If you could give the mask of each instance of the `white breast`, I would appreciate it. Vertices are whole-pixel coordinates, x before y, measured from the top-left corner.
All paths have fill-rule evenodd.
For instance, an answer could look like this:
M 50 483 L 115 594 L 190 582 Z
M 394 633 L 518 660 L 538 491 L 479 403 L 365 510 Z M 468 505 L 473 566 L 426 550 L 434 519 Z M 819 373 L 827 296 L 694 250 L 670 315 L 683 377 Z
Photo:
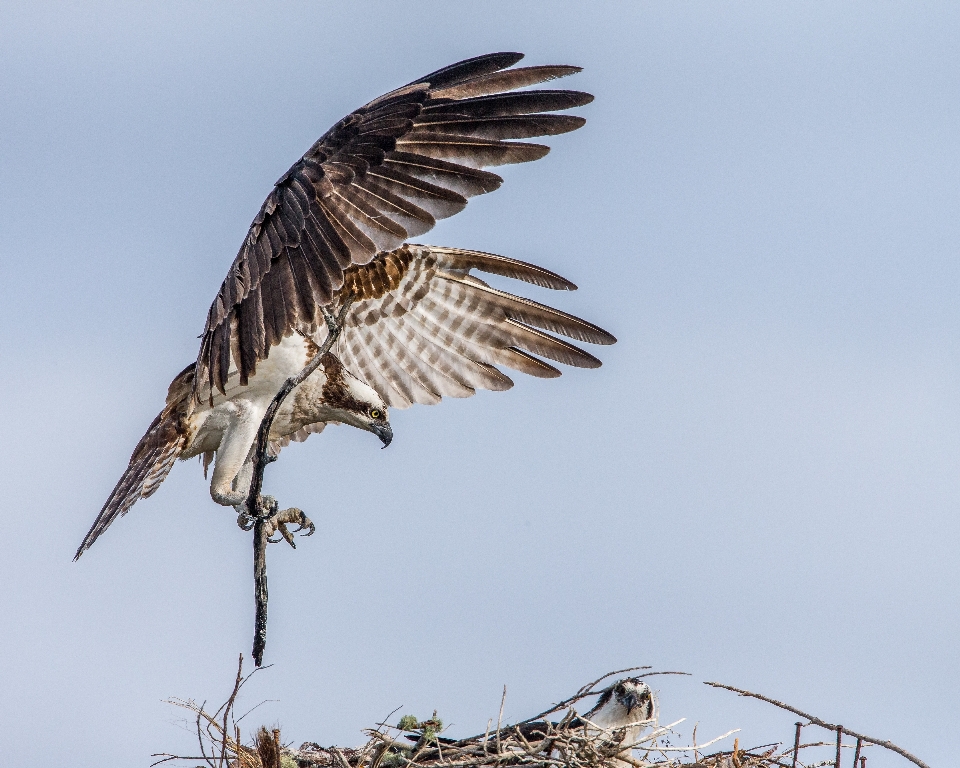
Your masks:
M 280 344 L 272 348 L 267 359 L 258 363 L 256 371 L 246 386 L 241 386 L 236 368 L 232 362 L 225 394 L 215 391 L 212 405 L 207 401 L 199 403 L 189 421 L 193 435 L 180 458 L 190 458 L 204 452 L 217 450 L 227 427 L 243 413 L 251 410 L 263 412 L 286 380 L 300 372 L 309 361 L 312 345 L 302 336 L 295 333 L 282 340 Z M 276 437 L 278 432 L 286 434 L 300 428 L 291 417 L 293 397 L 286 400 L 275 421 L 271 436 Z M 324 375 L 321 367 L 300 387 L 314 391 L 323 384 Z

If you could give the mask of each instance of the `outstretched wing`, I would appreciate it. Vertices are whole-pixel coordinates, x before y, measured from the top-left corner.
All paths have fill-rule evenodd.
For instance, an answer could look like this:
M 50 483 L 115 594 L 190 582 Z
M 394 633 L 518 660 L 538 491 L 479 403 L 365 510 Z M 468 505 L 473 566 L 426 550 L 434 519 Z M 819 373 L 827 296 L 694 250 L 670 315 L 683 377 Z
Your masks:
M 614 337 L 597 326 L 553 308 L 496 289 L 468 273 L 473 269 L 556 289 L 574 290 L 576 286 L 558 275 L 534 265 L 486 253 L 452 248 L 410 244 L 378 256 L 368 264 L 347 268 L 343 296 L 353 297 L 336 350 L 344 365 L 374 388 L 389 406 L 402 408 L 414 403 L 438 403 L 442 396 L 468 397 L 478 389 L 505 390 L 514 383 L 495 366 L 502 366 L 540 377 L 557 377 L 561 372 L 541 358 L 579 367 L 600 367 L 600 361 L 578 347 L 551 334 L 560 334 L 578 341 L 600 344 L 614 344 Z
M 224 392 L 232 358 L 243 386 L 272 346 L 295 329 L 308 332 L 318 327 L 319 307 L 331 303 L 343 285 L 344 271 L 353 264 L 363 264 L 429 230 L 436 221 L 462 211 L 468 197 L 497 190 L 503 179 L 482 167 L 536 160 L 548 153 L 549 147 L 512 140 L 565 133 L 583 125 L 582 117 L 546 113 L 588 104 L 593 96 L 571 90 L 515 90 L 575 73 L 579 67 L 545 66 L 509 69 L 523 57 L 518 53 L 496 53 L 453 64 L 370 102 L 336 124 L 277 182 L 253 223 L 209 311 L 198 358 L 195 396 L 211 397 L 214 388 Z
M 125 514 L 138 499 L 150 497 L 165 478 L 186 444 L 187 438 L 184 422 L 191 405 L 194 368 L 193 363 L 175 378 L 170 386 L 165 407 L 152 423 L 134 450 L 126 470 L 110 495 L 74 556 L 75 562 L 117 518 Z

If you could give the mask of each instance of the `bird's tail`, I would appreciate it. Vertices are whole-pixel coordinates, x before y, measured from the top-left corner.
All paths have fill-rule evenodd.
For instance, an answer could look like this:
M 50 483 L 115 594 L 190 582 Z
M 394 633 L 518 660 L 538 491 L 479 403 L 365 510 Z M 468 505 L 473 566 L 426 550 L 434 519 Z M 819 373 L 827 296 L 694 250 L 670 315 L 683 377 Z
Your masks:
M 123 515 L 140 499 L 152 495 L 167 475 L 186 444 L 187 437 L 182 424 L 189 401 L 189 393 L 193 375 L 192 365 L 174 380 L 170 388 L 166 406 L 154 420 L 139 442 L 130 459 L 127 469 L 115 487 L 83 540 L 74 557 L 75 562 L 117 518 Z

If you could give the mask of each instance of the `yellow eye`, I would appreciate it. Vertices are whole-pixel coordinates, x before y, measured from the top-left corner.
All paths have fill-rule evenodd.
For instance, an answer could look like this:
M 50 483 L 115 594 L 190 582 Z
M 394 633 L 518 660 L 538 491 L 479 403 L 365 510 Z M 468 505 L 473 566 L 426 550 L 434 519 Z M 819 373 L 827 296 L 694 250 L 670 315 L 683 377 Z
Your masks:
M 374 419 L 378 419 L 382 416 L 382 412 L 378 409 L 372 409 L 370 412 L 370 417 Z

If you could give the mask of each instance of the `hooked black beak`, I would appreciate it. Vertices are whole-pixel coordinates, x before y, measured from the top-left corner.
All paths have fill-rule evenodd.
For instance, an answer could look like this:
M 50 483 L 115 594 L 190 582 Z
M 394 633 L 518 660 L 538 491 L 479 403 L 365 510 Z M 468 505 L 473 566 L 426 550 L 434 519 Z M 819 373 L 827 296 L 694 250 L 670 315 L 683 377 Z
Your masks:
M 393 434 L 391 426 L 387 423 L 382 424 L 371 424 L 369 428 L 383 443 L 383 448 L 386 448 L 391 442 L 393 438 Z
M 624 696 L 622 700 L 622 704 L 627 708 L 629 714 L 637 706 L 638 702 L 638 697 L 633 693 L 629 693 Z

